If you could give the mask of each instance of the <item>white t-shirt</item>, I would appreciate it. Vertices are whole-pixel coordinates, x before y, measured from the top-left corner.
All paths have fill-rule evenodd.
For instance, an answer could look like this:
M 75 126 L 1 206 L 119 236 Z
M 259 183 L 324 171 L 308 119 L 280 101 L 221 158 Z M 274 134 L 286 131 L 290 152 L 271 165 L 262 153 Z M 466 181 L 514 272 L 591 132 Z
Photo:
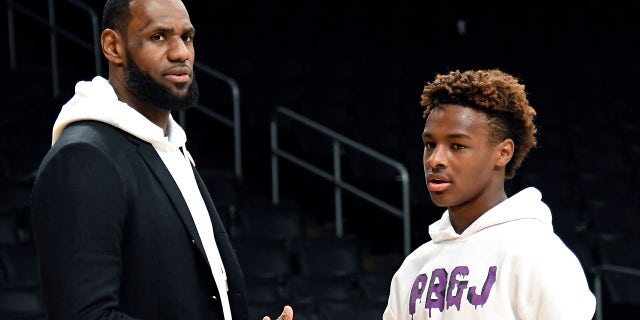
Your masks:
M 156 150 L 180 189 L 190 211 L 206 253 L 207 258 L 220 295 L 220 300 L 222 304 L 224 317 L 227 320 L 232 320 L 228 294 L 228 286 L 226 273 L 218 248 L 216 244 L 211 221 L 209 214 L 195 179 L 188 152 L 183 153 L 179 148 L 167 150 Z

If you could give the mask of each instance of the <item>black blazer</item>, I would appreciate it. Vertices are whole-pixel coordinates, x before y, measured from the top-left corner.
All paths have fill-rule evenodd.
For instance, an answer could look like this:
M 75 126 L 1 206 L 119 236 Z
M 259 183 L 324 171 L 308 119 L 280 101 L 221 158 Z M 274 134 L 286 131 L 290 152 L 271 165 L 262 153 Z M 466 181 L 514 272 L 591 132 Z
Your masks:
M 178 187 L 152 145 L 110 125 L 94 121 L 81 121 L 68 126 L 41 163 L 32 193 L 32 209 L 36 247 L 38 253 L 46 310 L 48 319 L 167 319 L 210 320 L 223 319 L 219 295 L 192 217 Z M 231 307 L 234 320 L 248 319 L 245 283 L 239 264 L 218 214 L 202 180 L 194 168 L 197 182 L 210 214 L 216 242 L 227 272 Z

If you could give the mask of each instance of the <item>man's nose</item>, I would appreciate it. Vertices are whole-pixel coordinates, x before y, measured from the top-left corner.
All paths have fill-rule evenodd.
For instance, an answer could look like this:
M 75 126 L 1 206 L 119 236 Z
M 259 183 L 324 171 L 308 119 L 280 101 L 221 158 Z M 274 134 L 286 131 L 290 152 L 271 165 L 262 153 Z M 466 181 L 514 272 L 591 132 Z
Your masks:
M 169 60 L 174 61 L 180 62 L 184 62 L 188 60 L 192 60 L 193 53 L 191 48 L 192 48 L 189 44 L 184 42 L 180 37 L 176 39 L 172 39 L 170 45 L 170 49 L 168 55 Z
M 426 165 L 427 163 L 428 167 L 433 169 L 446 167 L 446 150 L 441 146 L 439 145 L 438 144 L 428 156 L 426 160 Z

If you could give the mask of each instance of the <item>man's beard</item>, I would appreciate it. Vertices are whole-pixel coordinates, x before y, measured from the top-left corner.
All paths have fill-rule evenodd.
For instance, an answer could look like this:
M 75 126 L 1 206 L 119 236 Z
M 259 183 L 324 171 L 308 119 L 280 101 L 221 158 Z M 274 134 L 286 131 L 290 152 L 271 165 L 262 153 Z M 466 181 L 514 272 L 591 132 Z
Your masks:
M 138 65 L 134 62 L 131 56 L 127 53 L 127 62 L 125 77 L 126 84 L 131 91 L 139 98 L 157 107 L 168 110 L 175 111 L 185 110 L 193 106 L 198 102 L 199 96 L 199 92 L 194 73 L 192 75 L 192 82 L 184 96 L 180 96 L 170 91 L 170 89 L 159 83 L 148 74 L 141 70 Z M 180 84 L 184 86 L 189 84 Z

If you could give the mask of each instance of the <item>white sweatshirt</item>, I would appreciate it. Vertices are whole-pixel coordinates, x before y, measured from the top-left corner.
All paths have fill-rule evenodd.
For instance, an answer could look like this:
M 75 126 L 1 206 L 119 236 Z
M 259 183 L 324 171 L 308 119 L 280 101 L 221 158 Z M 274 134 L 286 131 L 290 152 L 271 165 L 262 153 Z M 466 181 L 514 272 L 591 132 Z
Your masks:
M 196 182 L 192 167 L 195 163 L 186 148 L 186 133 L 169 114 L 168 136 L 164 136 L 164 130 L 149 120 L 127 104 L 118 100 L 117 95 L 108 81 L 104 78 L 98 76 L 89 81 L 81 81 L 76 84 L 75 94 L 62 108 L 54 124 L 52 136 L 52 146 L 56 141 L 66 126 L 74 122 L 85 120 L 96 120 L 116 127 L 152 145 L 173 177 L 181 192 L 190 211 L 205 250 L 206 255 L 220 295 L 225 319 L 231 320 L 231 313 L 227 294 L 228 289 L 226 273 L 215 241 L 212 225 L 209 214 Z
M 392 279 L 388 304 L 382 320 L 419 320 L 436 319 L 459 320 L 591 320 L 595 310 L 595 298 L 589 288 L 585 273 L 578 259 L 553 231 L 550 211 L 547 205 L 541 201 L 541 192 L 530 186 L 484 213 L 461 234 L 457 234 L 450 223 L 449 212 L 445 211 L 441 219 L 429 226 L 429 233 L 432 240 L 419 247 L 406 258 Z

